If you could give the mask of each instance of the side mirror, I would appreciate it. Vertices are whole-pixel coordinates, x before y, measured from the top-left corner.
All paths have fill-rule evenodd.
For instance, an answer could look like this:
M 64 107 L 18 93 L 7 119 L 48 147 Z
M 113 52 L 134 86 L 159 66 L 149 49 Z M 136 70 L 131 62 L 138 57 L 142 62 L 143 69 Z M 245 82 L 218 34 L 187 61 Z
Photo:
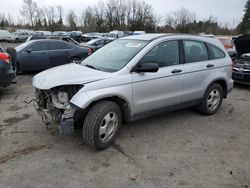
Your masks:
M 24 52 L 31 53 L 32 51 L 32 49 L 30 48 L 28 49 Z
M 159 68 L 158 64 L 154 63 L 146 63 L 142 64 L 143 65 L 137 67 L 135 70 L 135 72 L 140 72 L 138 73 L 142 72 L 142 73 L 144 72 L 153 73 L 158 71 L 159 69 Z

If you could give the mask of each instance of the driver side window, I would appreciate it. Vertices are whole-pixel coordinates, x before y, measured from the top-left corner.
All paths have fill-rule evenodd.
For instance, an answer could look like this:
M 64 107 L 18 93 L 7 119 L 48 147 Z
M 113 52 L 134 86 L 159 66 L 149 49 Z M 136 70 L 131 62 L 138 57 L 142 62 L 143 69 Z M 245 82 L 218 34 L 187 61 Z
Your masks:
M 28 49 L 31 49 L 33 51 L 44 51 L 48 50 L 47 44 L 45 43 L 38 43 L 36 44 L 35 44 Z
M 145 63 L 154 63 L 158 64 L 159 67 L 163 67 L 175 65 L 179 64 L 179 50 L 178 41 L 166 41 L 152 48 L 141 60 L 139 64 L 141 65 Z

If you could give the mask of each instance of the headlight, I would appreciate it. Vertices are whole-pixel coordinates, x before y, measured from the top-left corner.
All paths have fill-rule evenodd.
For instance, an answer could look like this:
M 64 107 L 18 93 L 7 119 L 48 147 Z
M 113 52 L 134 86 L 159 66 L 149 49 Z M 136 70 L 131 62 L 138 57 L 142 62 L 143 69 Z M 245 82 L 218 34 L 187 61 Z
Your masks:
M 57 97 L 59 102 L 63 104 L 68 103 L 69 99 L 68 93 L 66 92 L 58 92 L 58 93 Z

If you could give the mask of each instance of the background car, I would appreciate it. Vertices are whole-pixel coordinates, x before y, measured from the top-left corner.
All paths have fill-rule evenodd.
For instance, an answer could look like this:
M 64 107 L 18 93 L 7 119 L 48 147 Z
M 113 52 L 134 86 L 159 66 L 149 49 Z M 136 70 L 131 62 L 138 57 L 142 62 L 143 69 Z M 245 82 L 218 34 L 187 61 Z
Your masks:
M 28 36 L 26 34 L 17 32 L 12 32 L 14 33 L 10 33 L 6 38 L 6 41 L 11 42 L 17 42 L 26 41 L 26 40 Z
M 142 35 L 147 33 L 144 31 L 135 31 L 134 30 L 133 35 Z
M 83 46 L 87 47 L 92 48 L 93 51 L 95 51 L 99 49 L 105 45 L 113 41 L 112 39 L 104 38 L 101 38 L 97 39 L 93 39 L 89 41 L 86 43 L 80 43 L 81 46 Z
M 82 33 L 81 31 L 72 31 L 68 33 L 68 37 L 69 36 L 75 40 L 79 42 L 83 40 Z
M 12 81 L 15 77 L 15 73 L 12 67 L 11 60 L 11 59 L 10 55 L 5 52 L 4 50 L 0 45 L 0 86 L 2 87 L 6 87 L 10 85 Z
M 237 53 L 237 55 L 235 59 L 234 58 L 233 71 L 233 78 L 234 82 L 244 84 L 249 84 L 250 86 L 250 36 L 249 34 L 247 35 L 242 35 L 235 39 L 234 42 Z
M 69 34 L 67 32 L 63 31 L 55 31 L 51 34 L 57 36 L 67 36 Z
M 43 40 L 35 40 L 29 41 L 20 45 L 16 47 L 17 55 L 17 63 L 16 61 L 17 68 L 17 72 L 20 73 L 30 71 L 35 71 L 42 70 L 61 65 L 69 63 L 77 63 L 91 54 L 91 50 L 88 48 L 84 48 L 65 41 L 49 39 Z
M 216 38 L 221 42 L 226 49 L 229 49 L 234 47 L 234 45 L 231 37 L 229 36 L 217 36 Z
M 8 35 L 10 34 L 9 31 L 5 30 L 0 30 L 0 41 L 5 41 Z
M 49 36 L 41 35 L 32 35 L 28 37 L 26 41 L 26 42 L 31 40 L 35 40 L 50 39 L 62 40 L 68 42 L 69 42 L 76 45 L 80 46 L 80 44 L 76 41 L 70 37 L 68 36 L 62 36 L 48 35 Z

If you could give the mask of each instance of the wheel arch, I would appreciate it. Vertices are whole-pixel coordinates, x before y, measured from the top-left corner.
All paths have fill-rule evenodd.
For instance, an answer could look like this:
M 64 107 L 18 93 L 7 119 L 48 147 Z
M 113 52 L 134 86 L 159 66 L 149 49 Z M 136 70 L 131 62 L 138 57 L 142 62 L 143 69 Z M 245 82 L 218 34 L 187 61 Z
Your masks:
M 130 121 L 131 113 L 132 115 L 132 110 L 129 103 L 124 97 L 117 95 L 108 95 L 106 96 L 98 97 L 90 99 L 90 98 L 87 99 L 88 103 L 87 104 L 85 103 L 84 107 L 79 106 L 79 102 L 78 105 L 75 102 L 71 101 L 72 103 L 73 104 L 79 107 L 79 111 L 82 115 L 82 120 L 85 119 L 86 116 L 89 110 L 96 104 L 103 101 L 110 101 L 114 102 L 120 107 L 122 114 L 123 122 L 128 122 Z
M 111 101 L 115 103 L 120 107 L 122 114 L 123 122 L 128 122 L 130 119 L 131 113 L 131 109 L 128 101 L 122 97 L 117 95 L 112 95 L 114 96 L 108 96 L 98 99 L 94 100 L 88 105 L 87 110 L 87 111 L 96 104 L 103 101 Z
M 222 86 L 223 90 L 223 98 L 226 98 L 227 96 L 227 91 L 228 87 L 227 89 L 227 83 L 225 79 L 222 78 L 218 79 L 217 79 L 212 82 L 211 81 L 211 85 L 210 83 L 206 89 L 207 90 L 212 84 L 216 83 Z M 205 90 L 204 94 L 204 96 L 206 92 Z

